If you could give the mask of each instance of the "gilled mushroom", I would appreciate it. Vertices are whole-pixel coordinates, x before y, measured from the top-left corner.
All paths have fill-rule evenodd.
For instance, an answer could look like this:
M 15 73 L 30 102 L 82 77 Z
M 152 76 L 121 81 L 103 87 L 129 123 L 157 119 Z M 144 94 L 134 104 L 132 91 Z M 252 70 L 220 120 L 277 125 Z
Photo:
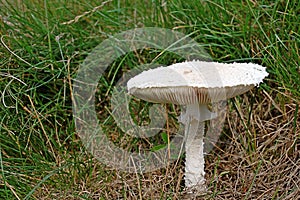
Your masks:
M 187 106 L 184 113 L 183 111 L 179 117 L 179 121 L 185 125 L 185 151 L 186 155 L 185 172 L 185 185 L 187 189 L 195 189 L 199 191 L 205 191 L 205 180 L 203 147 L 204 127 L 204 121 L 212 119 L 217 116 L 208 109 L 208 104 L 228 99 L 246 92 L 263 81 L 268 74 L 265 68 L 257 64 L 247 63 L 235 63 L 227 64 L 215 62 L 191 61 L 187 62 L 173 64 L 167 67 L 160 67 L 143 72 L 129 80 L 127 86 L 129 94 L 133 95 L 139 98 L 150 102 L 161 103 L 170 103 Z

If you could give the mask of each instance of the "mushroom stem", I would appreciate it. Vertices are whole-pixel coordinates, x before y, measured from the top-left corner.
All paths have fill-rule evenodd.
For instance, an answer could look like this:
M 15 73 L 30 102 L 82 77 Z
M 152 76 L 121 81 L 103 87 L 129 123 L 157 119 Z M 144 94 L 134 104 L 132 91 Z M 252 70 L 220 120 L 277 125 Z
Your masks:
M 204 144 L 203 140 L 204 136 L 205 125 L 204 121 L 215 117 L 215 113 L 210 112 L 205 104 L 191 104 L 187 105 L 185 113 L 181 113 L 180 120 L 185 126 L 185 135 L 186 139 L 185 148 L 186 155 L 185 172 L 185 185 L 187 189 L 191 189 L 199 191 L 205 191 L 206 189 L 205 183 L 204 158 L 203 149 L 204 151 Z
M 204 163 L 203 146 L 204 126 L 204 122 L 199 122 L 198 120 L 192 119 L 194 120 L 191 120 L 189 125 L 187 125 L 185 129 L 186 138 L 186 143 L 185 150 L 186 154 L 185 173 L 185 184 L 186 188 L 195 189 L 203 191 L 205 190 L 205 180 Z

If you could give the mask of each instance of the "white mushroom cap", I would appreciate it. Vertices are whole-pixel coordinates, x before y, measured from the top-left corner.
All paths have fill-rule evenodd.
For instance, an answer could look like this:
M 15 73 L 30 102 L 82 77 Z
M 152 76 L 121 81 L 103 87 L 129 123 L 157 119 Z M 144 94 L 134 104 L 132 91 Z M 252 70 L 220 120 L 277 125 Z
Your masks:
M 129 80 L 127 84 L 128 92 L 133 95 L 147 101 L 161 103 L 172 103 L 182 105 L 198 103 L 203 104 L 227 99 L 241 94 L 249 90 L 263 81 L 263 80 L 268 74 L 265 67 L 251 63 L 230 63 L 230 64 L 214 62 L 194 61 L 173 64 L 167 67 L 160 67 L 143 72 Z

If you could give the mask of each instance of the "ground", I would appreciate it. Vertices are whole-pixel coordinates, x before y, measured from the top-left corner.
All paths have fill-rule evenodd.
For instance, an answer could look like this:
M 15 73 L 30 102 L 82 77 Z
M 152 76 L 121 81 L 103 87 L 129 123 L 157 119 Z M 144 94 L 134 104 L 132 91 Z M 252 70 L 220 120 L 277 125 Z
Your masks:
M 300 110 L 300 70 L 299 66 L 300 26 L 299 16 L 300 8 L 298 1 L 256 1 L 232 2 L 220 0 L 214 1 L 180 1 L 176 0 L 138 1 L 84 1 L 80 0 L 62 1 L 37 1 L 33 0 L 13 1 L 4 0 L 0 2 L 0 33 L 1 37 L 0 54 L 0 168 L 0 197 L 6 199 L 192 199 L 300 199 L 300 142 Z M 207 193 L 196 196 L 189 196 L 184 188 L 184 154 L 168 167 L 141 174 L 126 172 L 112 168 L 98 160 L 84 146 L 75 127 L 72 105 L 72 88 L 78 70 L 91 51 L 104 40 L 120 32 L 139 27 L 159 27 L 178 31 L 191 37 L 201 45 L 214 61 L 223 62 L 252 62 L 265 66 L 270 74 L 261 85 L 244 94 L 227 101 L 221 132 L 213 133 L 221 137 L 205 158 Z M 178 129 L 177 117 L 181 108 L 170 104 L 163 105 L 166 109 L 166 125 L 160 134 L 148 139 L 138 139 L 124 133 L 117 125 L 113 118 L 110 105 L 113 89 L 122 75 L 141 64 L 149 63 L 154 60 L 165 65 L 182 61 L 180 56 L 154 49 L 145 49 L 131 52 L 115 60 L 105 71 L 98 84 L 97 91 L 96 109 L 101 126 L 112 142 L 120 147 L 135 151 L 141 148 L 156 150 L 168 144 L 169 140 Z M 133 98 L 130 103 L 132 118 L 140 125 L 149 123 L 148 108 L 153 105 Z

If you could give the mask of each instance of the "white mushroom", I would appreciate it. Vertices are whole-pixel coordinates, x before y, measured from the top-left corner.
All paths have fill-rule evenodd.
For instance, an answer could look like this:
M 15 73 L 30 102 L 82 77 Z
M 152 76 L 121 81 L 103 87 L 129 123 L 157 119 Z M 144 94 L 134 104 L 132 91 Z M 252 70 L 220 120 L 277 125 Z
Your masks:
M 226 64 L 214 62 L 193 61 L 187 62 L 177 63 L 167 67 L 160 67 L 143 72 L 129 80 L 127 84 L 128 92 L 133 95 L 144 100 L 157 103 L 171 103 L 181 105 L 186 105 L 186 110 L 179 116 L 179 121 L 185 125 L 185 136 L 186 140 L 185 147 L 186 158 L 185 169 L 185 185 L 187 189 L 193 189 L 205 191 L 205 180 L 203 147 L 204 127 L 204 122 L 217 116 L 208 109 L 207 104 L 230 98 L 241 94 L 258 85 L 268 74 L 265 68 L 257 64 L 247 63 L 236 63 Z

